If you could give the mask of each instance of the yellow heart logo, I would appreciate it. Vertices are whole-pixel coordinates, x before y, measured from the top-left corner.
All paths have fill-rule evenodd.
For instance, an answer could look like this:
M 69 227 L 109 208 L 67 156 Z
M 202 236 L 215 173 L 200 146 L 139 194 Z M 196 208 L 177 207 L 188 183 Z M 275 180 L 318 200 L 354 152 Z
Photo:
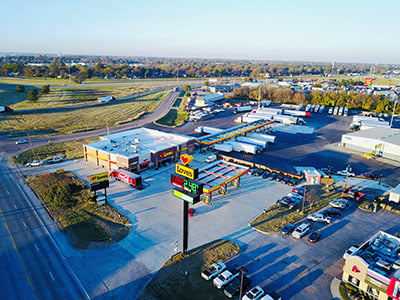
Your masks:
M 181 156 L 180 154 L 180 159 L 184 166 L 185 165 L 189 165 L 193 160 L 193 156 L 192 156 L 188 154 L 182 154 Z

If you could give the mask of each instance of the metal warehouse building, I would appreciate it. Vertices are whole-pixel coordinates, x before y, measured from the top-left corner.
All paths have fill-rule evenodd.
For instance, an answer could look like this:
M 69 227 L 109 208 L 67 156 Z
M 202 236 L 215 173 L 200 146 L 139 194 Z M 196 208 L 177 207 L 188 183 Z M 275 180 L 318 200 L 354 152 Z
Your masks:
M 132 130 L 100 137 L 100 141 L 90 144 L 84 145 L 84 158 L 87 162 L 104 168 L 108 170 L 119 169 L 123 169 L 137 173 L 152 167 L 157 169 L 167 162 L 176 162 L 181 154 L 189 153 L 190 154 L 195 151 L 195 141 L 190 137 L 181 135 L 165 133 L 157 130 L 142 128 Z
M 347 148 L 365 153 L 370 153 L 372 152 L 377 155 L 393 160 L 400 161 L 400 129 L 386 128 L 381 128 L 377 127 L 370 129 L 342 135 L 342 146 Z

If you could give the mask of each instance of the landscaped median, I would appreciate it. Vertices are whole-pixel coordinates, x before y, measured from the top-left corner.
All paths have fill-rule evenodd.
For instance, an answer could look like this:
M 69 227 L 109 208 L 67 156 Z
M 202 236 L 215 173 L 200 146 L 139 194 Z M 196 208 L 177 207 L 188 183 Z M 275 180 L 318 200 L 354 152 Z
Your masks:
M 212 283 L 201 278 L 201 271 L 215 262 L 224 261 L 239 253 L 240 248 L 236 243 L 226 240 L 217 240 L 204 245 L 189 251 L 188 255 L 184 256 L 179 254 L 169 259 L 154 277 L 144 290 L 139 299 L 143 300 L 176 299 L 189 299 L 194 300 L 199 299 L 226 299 L 223 293 L 215 288 Z
M 125 225 L 130 221 L 118 211 L 109 205 L 98 206 L 93 200 L 85 184 L 69 172 L 62 172 L 60 173 L 52 173 L 31 177 L 26 180 L 35 193 L 39 196 L 50 215 L 57 222 L 61 228 L 71 239 L 74 246 L 78 248 L 101 247 L 111 244 L 122 239 L 128 234 L 129 230 Z
M 173 106 L 168 112 L 166 115 L 159 119 L 154 122 L 157 125 L 167 127 L 175 127 L 179 126 L 183 124 L 187 118 L 188 112 L 184 110 L 185 106 L 185 100 L 184 102 L 182 98 L 177 98 Z
M 325 206 L 334 198 L 340 198 L 341 193 L 334 190 L 326 193 L 320 186 L 308 186 L 308 198 L 306 195 L 306 200 L 304 204 L 304 209 L 302 212 L 302 204 L 298 205 L 297 209 L 290 210 L 282 207 L 276 204 L 269 207 L 262 213 L 252 221 L 250 222 L 250 226 L 254 227 L 258 231 L 264 233 L 273 233 L 277 232 L 287 224 L 290 223 L 292 224 L 297 222 L 305 217 L 309 214 L 314 212 Z

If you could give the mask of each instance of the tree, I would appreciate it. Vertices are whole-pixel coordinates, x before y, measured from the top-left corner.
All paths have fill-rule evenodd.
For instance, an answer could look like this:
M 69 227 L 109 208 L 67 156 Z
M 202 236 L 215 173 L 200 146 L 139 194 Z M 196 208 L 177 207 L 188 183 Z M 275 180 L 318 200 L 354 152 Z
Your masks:
M 50 92 L 50 88 L 49 85 L 46 85 L 42 86 L 40 93 L 43 94 L 48 94 Z
M 30 89 L 28 93 L 28 100 L 33 101 L 39 100 L 38 99 L 38 91 L 35 89 Z
M 191 95 L 191 93 L 190 92 L 186 92 L 185 96 L 188 97 L 192 96 Z
M 16 87 L 16 91 L 20 93 L 25 92 L 25 87 L 23 85 L 19 85 L 17 86 Z
M 191 90 L 191 89 L 190 85 L 187 85 L 184 87 L 184 91 L 187 92 Z
M 206 81 L 202 84 L 205 86 L 209 86 L 210 85 L 209 81 Z

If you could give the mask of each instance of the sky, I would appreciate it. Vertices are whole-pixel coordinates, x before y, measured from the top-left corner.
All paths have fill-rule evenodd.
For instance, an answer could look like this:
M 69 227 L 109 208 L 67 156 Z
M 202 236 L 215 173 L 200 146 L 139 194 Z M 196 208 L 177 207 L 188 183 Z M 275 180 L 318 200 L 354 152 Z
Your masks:
M 240 1 L 234 0 L 204 0 L 200 1 L 188 0 L 113 0 L 56 1 L 52 0 L 15 0 L 2 2 L 2 16 L 0 20 L 0 52 L 62 53 L 66 54 L 134 56 L 179 57 L 300 61 L 387 63 L 400 64 L 400 1 L 396 0 L 369 1 L 351 0 L 320 1 L 308 0 L 287 0 L 283 1 L 261 0 Z

